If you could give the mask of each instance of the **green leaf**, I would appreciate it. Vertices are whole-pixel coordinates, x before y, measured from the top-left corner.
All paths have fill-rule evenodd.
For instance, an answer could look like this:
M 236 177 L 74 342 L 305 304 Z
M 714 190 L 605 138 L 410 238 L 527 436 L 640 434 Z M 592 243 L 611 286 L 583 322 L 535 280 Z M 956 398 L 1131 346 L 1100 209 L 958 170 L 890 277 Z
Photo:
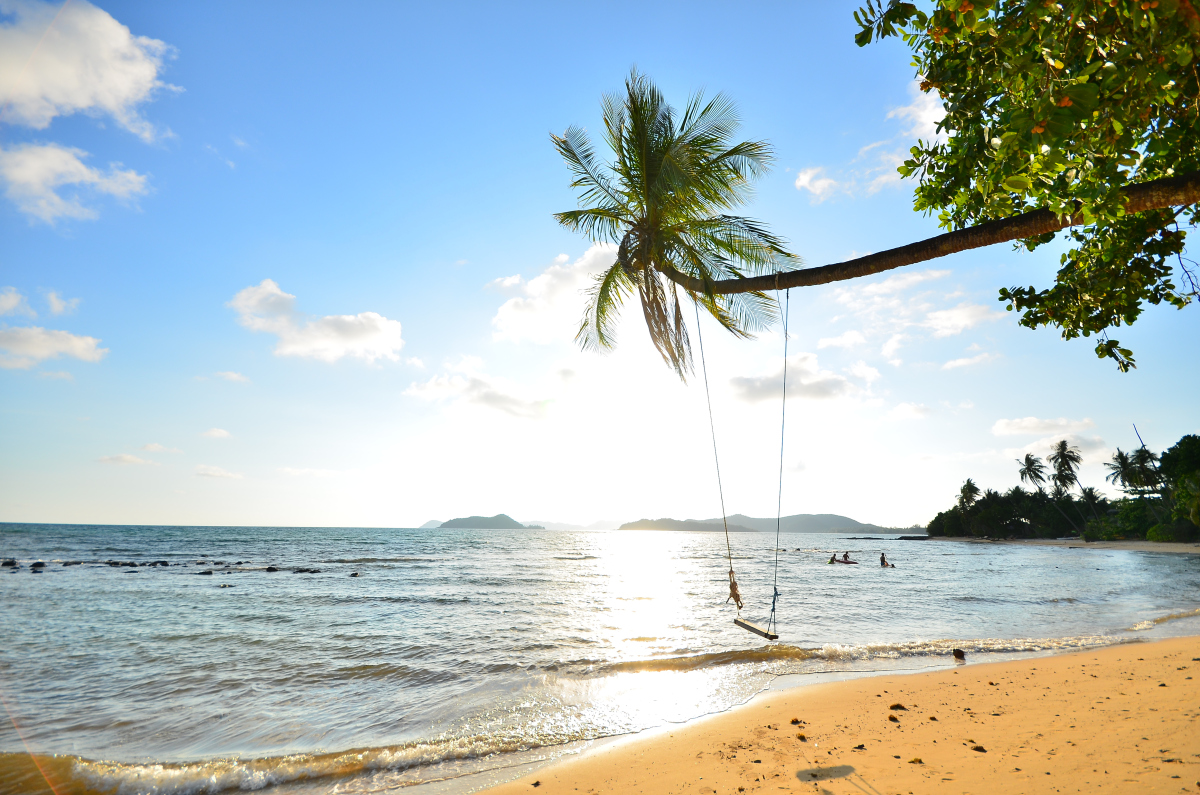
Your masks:
M 1029 190 L 1032 184 L 1029 178 L 1021 175 L 1007 177 L 1003 182 L 1004 186 L 1010 190 L 1016 192 L 1024 192 Z

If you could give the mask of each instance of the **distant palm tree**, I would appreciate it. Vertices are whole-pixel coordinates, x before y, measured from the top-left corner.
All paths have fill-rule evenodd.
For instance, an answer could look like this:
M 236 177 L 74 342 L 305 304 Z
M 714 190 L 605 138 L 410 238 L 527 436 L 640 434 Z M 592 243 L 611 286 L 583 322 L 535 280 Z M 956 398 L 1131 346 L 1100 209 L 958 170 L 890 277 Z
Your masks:
M 1114 485 L 1118 485 L 1124 490 L 1128 490 L 1134 487 L 1134 483 L 1137 478 L 1136 469 L 1130 455 L 1118 448 L 1110 460 L 1103 465 L 1110 471 L 1105 480 Z
M 1072 485 L 1078 485 L 1076 474 L 1078 468 L 1082 461 L 1082 456 L 1079 448 L 1071 446 L 1065 439 L 1056 443 L 1047 459 L 1054 468 L 1052 480 L 1065 491 L 1069 491 Z
M 1142 499 L 1152 496 L 1162 497 L 1164 483 L 1159 467 L 1159 456 L 1143 446 L 1129 454 L 1119 448 L 1105 465 L 1109 472 L 1105 479 L 1109 482 L 1118 485 L 1127 493 Z M 1156 520 L 1161 522 L 1163 518 L 1154 500 L 1147 503 Z
M 973 506 L 982 492 L 972 479 L 968 478 L 960 490 L 958 501 L 959 508 L 965 513 Z
M 1072 486 L 1078 487 L 1082 492 L 1083 488 L 1078 479 L 1077 471 L 1083 460 L 1080 449 L 1071 445 L 1064 439 L 1056 443 L 1047 459 L 1054 468 L 1051 478 L 1057 488 L 1065 494 L 1069 494 Z M 1086 524 L 1086 520 L 1077 506 L 1076 511 L 1079 515 L 1082 522 Z M 1098 520 L 1098 516 L 1092 509 L 1093 517 Z
M 1019 473 L 1021 481 L 1030 483 L 1038 492 L 1042 492 L 1046 479 L 1046 468 L 1041 459 L 1031 453 L 1026 453 L 1023 460 L 1018 458 L 1017 462 L 1020 466 Z
M 762 291 L 720 296 L 707 288 L 713 281 L 795 269 L 801 260 L 786 250 L 783 241 L 753 219 L 723 214 L 746 201 L 751 181 L 766 172 L 774 154 L 764 141 L 732 142 L 739 122 L 734 104 L 721 94 L 706 102 L 700 93 L 692 96 L 681 114 L 669 105 L 650 79 L 634 70 L 626 80 L 624 95 L 606 95 L 602 102 L 604 137 L 615 158 L 611 164 L 598 161 L 586 131 L 574 125 L 552 141 L 572 172 L 584 208 L 555 214 L 560 225 L 594 239 L 619 243 L 616 263 L 595 279 L 576 340 L 587 351 L 613 348 L 615 327 L 622 303 L 636 291 L 651 338 L 660 354 L 682 379 L 691 368 L 691 353 L 678 289 L 736 336 L 747 338 L 777 317 L 777 303 Z M 692 292 L 664 279 L 663 274 L 693 276 L 706 286 L 704 291 Z
M 1026 453 L 1023 459 L 1018 459 L 1017 462 L 1020 466 L 1019 473 L 1022 482 L 1027 482 L 1033 485 L 1039 495 L 1046 496 L 1044 485 L 1047 481 L 1047 468 L 1040 458 L 1030 453 Z M 1080 529 L 1073 520 L 1063 511 L 1059 502 L 1065 494 L 1057 480 L 1055 480 L 1053 491 L 1049 499 L 1056 509 L 1071 526 L 1077 533 Z

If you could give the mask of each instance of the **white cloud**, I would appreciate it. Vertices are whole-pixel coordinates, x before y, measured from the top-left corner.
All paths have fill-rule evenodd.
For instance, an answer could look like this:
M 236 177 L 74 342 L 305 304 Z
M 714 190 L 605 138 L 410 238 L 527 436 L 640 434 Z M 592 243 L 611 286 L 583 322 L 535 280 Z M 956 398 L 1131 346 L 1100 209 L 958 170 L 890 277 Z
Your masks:
M 98 459 L 102 463 L 117 465 L 156 465 L 156 462 L 136 457 L 130 454 L 118 454 L 110 456 L 104 456 Z
M 861 360 L 845 369 L 856 377 L 863 379 L 869 385 L 881 377 L 880 372 L 875 368 L 868 365 Z
M 98 362 L 109 350 L 98 347 L 100 340 L 93 337 L 75 335 L 65 331 L 44 329 L 39 327 L 20 327 L 16 328 L 0 328 L 0 351 L 6 351 L 8 355 L 0 354 L 0 369 L 29 369 L 39 362 L 64 355 L 91 362 Z
M 801 353 L 788 358 L 787 385 L 787 396 L 815 399 L 835 398 L 855 393 L 859 389 L 843 376 L 820 368 L 815 354 Z M 783 369 L 781 364 L 777 371 L 757 377 L 735 377 L 729 380 L 737 397 L 748 402 L 755 402 L 780 399 L 783 392 Z
M 468 372 L 449 375 L 437 375 L 423 383 L 413 383 L 403 394 L 429 401 L 455 400 L 486 407 L 520 418 L 538 418 L 544 416 L 549 401 L 527 399 L 515 394 L 508 388 L 496 380 L 475 372 Z M 465 362 L 461 367 L 473 370 L 473 362 Z
M 196 466 L 194 473 L 196 476 L 214 478 L 221 478 L 238 479 L 242 478 L 242 474 L 230 472 L 218 466 L 200 464 Z
M 356 315 L 334 315 L 310 318 L 297 313 L 294 308 L 295 296 L 284 292 L 272 279 L 264 279 L 259 285 L 248 287 L 237 293 L 228 305 L 239 313 L 239 322 L 247 329 L 275 334 L 279 339 L 274 351 L 276 355 L 312 358 L 332 363 L 348 355 L 373 364 L 378 359 L 399 360 L 398 353 L 404 345 L 399 321 L 389 319 L 375 312 L 362 312 Z
M 923 271 L 906 271 L 892 275 L 880 281 L 868 284 L 861 288 L 861 294 L 868 296 L 886 295 L 907 289 L 924 282 L 941 278 L 949 274 L 950 270 L 927 270 Z
M 181 453 L 182 451 L 176 448 L 169 448 L 158 443 L 149 443 L 142 446 L 140 449 L 150 452 L 158 452 Z
M 1004 317 L 1003 313 L 990 310 L 986 306 L 970 304 L 965 302 L 951 309 L 929 312 L 923 325 L 932 329 L 935 337 L 942 337 L 954 335 L 987 321 L 993 321 Z
M 25 0 L 0 0 L 0 12 L 11 19 L 0 24 L 0 121 L 45 130 L 54 118 L 81 112 L 96 116 L 105 115 L 149 143 L 159 137 L 153 126 L 142 117 L 137 108 L 161 88 L 175 89 L 158 79 L 163 60 L 173 52 L 164 42 L 134 34 L 110 15 L 84 0 L 60 4 Z
M 65 299 L 59 296 L 56 291 L 49 291 L 46 296 L 47 301 L 52 315 L 60 315 L 74 312 L 80 302 L 80 298 Z
M 237 372 L 231 371 L 219 371 L 213 374 L 228 381 L 245 383 L 251 380 L 246 376 Z
M 204 147 L 206 151 L 213 155 L 219 160 L 229 167 L 232 170 L 236 170 L 236 163 L 222 155 L 218 149 L 210 144 L 205 144 Z
M 824 170 L 823 166 L 798 170 L 794 185 L 797 190 L 806 190 L 812 194 L 814 203 L 819 203 L 823 201 L 839 188 L 840 183 L 833 178 L 820 176 Z
M 283 467 L 278 470 L 289 477 L 309 477 L 324 478 L 342 474 L 334 470 L 309 468 L 297 468 Z
M 108 172 L 85 165 L 81 158 L 89 156 L 83 150 L 52 144 L 19 144 L 0 150 L 0 182 L 4 183 L 6 196 L 20 211 L 51 225 L 59 218 L 94 219 L 99 213 L 83 204 L 77 192 L 69 197 L 58 191 L 65 186 L 82 186 L 95 193 L 126 199 L 146 193 L 147 176 L 120 168 L 120 163 L 111 163 Z
M 226 430 L 214 427 L 199 434 L 205 437 L 219 439 L 230 438 L 231 434 Z
M 891 335 L 887 341 L 881 348 L 881 354 L 889 359 L 893 359 L 896 352 L 901 346 L 906 338 L 906 335 L 899 333 Z M 897 359 L 896 363 L 899 363 Z
M 550 267 L 526 282 L 518 276 L 492 281 L 492 286 L 510 290 L 519 289 L 521 293 L 500 306 L 492 320 L 494 340 L 517 342 L 528 341 L 540 344 L 572 340 L 578 330 L 585 303 L 584 290 L 591 285 L 594 275 L 614 264 L 617 249 L 613 244 L 595 243 L 574 262 L 567 265 L 567 255 L 559 255 Z
M 72 374 L 66 371 L 43 371 L 36 374 L 41 378 L 56 380 L 60 380 L 73 381 L 74 379 Z
M 943 364 L 941 369 L 946 370 L 950 370 L 981 363 L 997 358 L 997 354 L 986 353 L 982 353 L 973 357 L 956 359 L 948 361 Z
M 888 416 L 894 419 L 906 420 L 909 419 L 918 419 L 926 417 L 930 412 L 929 408 L 923 404 L 905 403 L 900 403 L 894 407 L 888 412 Z
M 1042 419 L 1032 416 L 1015 419 L 1000 419 L 995 422 L 991 430 L 993 434 L 998 436 L 1009 435 L 1037 435 L 1071 433 L 1093 428 L 1095 424 L 1089 417 L 1081 420 L 1074 420 L 1066 418 L 1048 419 Z
M 36 318 L 36 313 L 29 305 L 26 300 L 25 296 L 18 291 L 13 287 L 9 286 L 0 290 L 0 316 L 8 314 L 21 314 Z
M 936 142 L 945 142 L 947 138 L 946 133 L 937 131 L 937 125 L 945 115 L 944 107 L 936 91 L 922 92 L 919 87 L 921 81 L 914 81 L 910 86 L 912 101 L 909 105 L 899 107 L 892 110 L 887 115 L 888 119 L 900 119 L 910 123 L 902 134 L 909 139 L 919 139 L 927 143 Z
M 859 345 L 865 342 L 865 338 L 859 331 L 853 330 L 849 330 L 836 337 L 818 339 L 818 349 L 830 347 L 847 348 Z

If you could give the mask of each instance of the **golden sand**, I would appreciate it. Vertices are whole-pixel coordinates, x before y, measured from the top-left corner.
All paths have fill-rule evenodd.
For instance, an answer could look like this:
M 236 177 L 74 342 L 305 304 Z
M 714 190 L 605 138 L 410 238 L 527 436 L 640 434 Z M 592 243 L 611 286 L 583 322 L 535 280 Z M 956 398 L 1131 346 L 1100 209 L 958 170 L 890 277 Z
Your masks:
M 939 793 L 1200 793 L 1200 637 L 1188 637 L 1001 663 L 971 664 L 931 672 L 882 676 L 802 687 L 763 695 L 737 709 L 681 727 L 604 746 L 485 791 L 489 795 L 568 793 L 752 793 L 800 792 L 875 795 Z

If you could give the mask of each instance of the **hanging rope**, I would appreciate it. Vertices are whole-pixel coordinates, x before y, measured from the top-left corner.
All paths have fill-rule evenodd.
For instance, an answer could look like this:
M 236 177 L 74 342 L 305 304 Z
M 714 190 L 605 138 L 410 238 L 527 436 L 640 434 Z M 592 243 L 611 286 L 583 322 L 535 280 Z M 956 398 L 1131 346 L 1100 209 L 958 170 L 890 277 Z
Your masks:
M 776 604 L 780 594 L 777 587 L 778 576 L 781 521 L 781 510 L 783 482 L 785 439 L 786 403 L 788 327 L 790 304 L 790 290 L 785 290 L 785 307 L 783 315 L 783 335 L 784 339 L 783 362 L 781 428 L 779 479 L 777 506 L 777 526 L 773 588 L 773 595 L 768 630 L 773 630 L 776 625 Z
M 714 452 L 714 460 L 727 549 L 729 588 L 729 596 L 726 603 L 732 600 L 735 604 L 740 615 L 743 604 L 732 563 L 731 548 L 719 466 L 719 459 L 707 373 L 698 306 L 698 302 L 694 302 L 696 313 L 696 326 L 701 358 L 707 405 Z

